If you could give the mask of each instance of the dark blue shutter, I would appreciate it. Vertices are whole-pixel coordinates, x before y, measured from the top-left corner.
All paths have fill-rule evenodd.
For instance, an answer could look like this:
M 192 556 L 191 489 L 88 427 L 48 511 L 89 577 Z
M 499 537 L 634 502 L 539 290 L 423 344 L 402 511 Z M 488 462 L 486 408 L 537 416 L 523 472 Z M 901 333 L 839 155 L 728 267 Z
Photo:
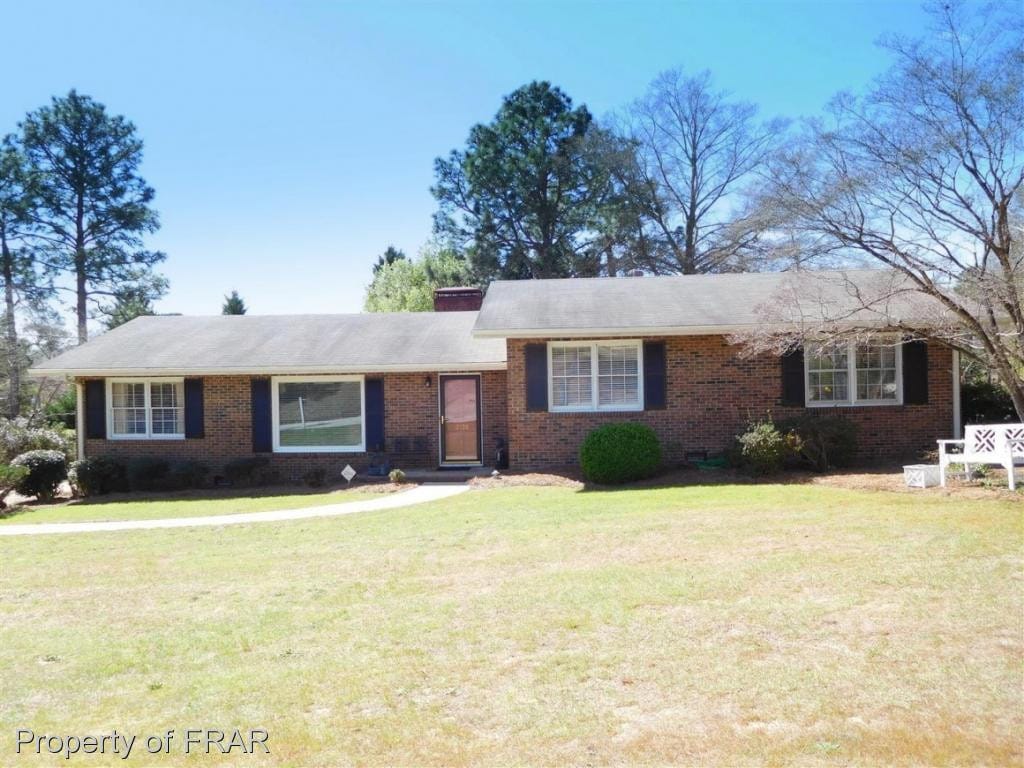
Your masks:
M 252 442 L 253 452 L 263 453 L 272 451 L 272 421 L 271 398 L 271 383 L 269 379 L 251 379 Z
M 548 407 L 547 356 L 547 344 L 527 344 L 525 348 L 525 365 L 526 411 L 547 411 Z
M 785 405 L 802 407 L 806 405 L 805 396 L 804 352 L 802 348 L 797 348 L 781 356 L 782 404 Z
M 184 386 L 185 410 L 185 437 L 189 439 L 204 438 L 204 400 L 203 379 L 198 378 L 185 379 Z
M 667 395 L 666 374 L 666 346 L 664 341 L 643 342 L 644 395 L 644 410 L 660 410 L 666 408 Z
M 903 400 L 904 404 L 913 405 L 922 405 L 927 404 L 929 399 L 928 386 L 928 344 L 922 340 L 916 340 L 903 343 L 902 356 Z
M 105 380 L 89 380 L 85 382 L 85 425 L 86 437 L 92 439 L 105 439 L 106 433 Z
M 384 398 L 384 383 L 382 379 L 365 379 L 365 386 L 366 449 L 371 452 L 379 452 L 384 450 L 385 439 L 384 424 L 385 411 Z

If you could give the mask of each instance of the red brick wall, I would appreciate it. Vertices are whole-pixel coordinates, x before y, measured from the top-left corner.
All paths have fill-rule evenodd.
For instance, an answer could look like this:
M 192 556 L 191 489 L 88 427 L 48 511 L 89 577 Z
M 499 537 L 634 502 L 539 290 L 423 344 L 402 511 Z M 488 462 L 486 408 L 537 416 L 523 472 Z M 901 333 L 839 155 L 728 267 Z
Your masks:
M 197 460 L 208 464 L 214 475 L 221 473 L 224 464 L 232 459 L 253 456 L 251 433 L 250 376 L 215 376 L 204 378 L 204 438 L 184 440 L 86 440 L 86 456 L 109 455 L 124 459 L 136 456 L 158 456 L 173 460 Z M 395 456 L 391 465 L 398 467 L 432 467 L 438 464 L 439 434 L 438 373 L 368 374 L 367 378 L 382 378 L 384 382 L 385 414 L 385 436 L 390 441 L 394 437 L 425 438 L 427 447 L 425 452 Z M 482 448 L 485 464 L 492 464 L 497 438 L 507 439 L 506 376 L 505 371 L 490 371 L 481 373 Z M 273 467 L 280 472 L 282 479 L 297 480 L 313 466 L 324 466 L 333 476 L 348 462 L 360 473 L 366 472 L 371 458 L 368 454 L 333 453 L 327 454 L 268 454 Z M 431 386 L 424 385 L 427 377 Z
M 586 434 L 597 425 L 617 421 L 638 421 L 649 425 L 658 433 L 668 462 L 680 462 L 686 451 L 705 450 L 713 454 L 724 449 L 749 420 L 770 414 L 779 420 L 795 416 L 809 409 L 781 406 L 781 367 L 778 357 L 764 356 L 744 360 L 722 336 L 666 337 L 667 375 L 667 409 L 635 413 L 566 413 L 526 412 L 525 399 L 524 345 L 548 340 L 508 340 L 508 397 L 510 460 L 513 467 L 524 468 L 577 464 L 579 447 Z M 932 344 L 929 349 L 929 405 L 812 409 L 817 413 L 836 413 L 858 423 L 858 449 L 862 461 L 890 460 L 913 456 L 922 449 L 934 448 L 936 439 L 952 436 L 952 355 L 950 349 Z

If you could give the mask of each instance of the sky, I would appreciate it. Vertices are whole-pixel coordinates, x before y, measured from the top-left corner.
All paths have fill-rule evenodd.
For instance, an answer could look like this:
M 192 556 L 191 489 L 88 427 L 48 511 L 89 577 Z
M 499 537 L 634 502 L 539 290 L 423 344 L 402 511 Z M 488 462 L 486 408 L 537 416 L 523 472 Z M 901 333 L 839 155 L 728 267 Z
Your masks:
M 90 0 L 32 2 L 0 0 L 5 64 L 0 70 L 0 134 L 15 130 L 25 113 L 74 87 L 134 122 L 146 146 L 142 174 L 154 189 L 162 227 L 146 244 L 168 254 L 161 270 L 170 280 L 170 293 L 156 305 L 159 312 L 218 314 L 226 292 L 238 289 L 253 314 L 359 312 L 375 259 L 390 243 L 414 255 L 431 236 L 433 160 L 464 144 L 471 125 L 491 120 L 505 94 L 536 78 L 553 82 L 599 117 L 629 105 L 663 69 L 711 70 L 717 86 L 760 106 L 763 117 L 816 115 L 837 90 L 860 90 L 887 67 L 888 57 L 874 44 L 883 33 L 918 34 L 926 22 L 917 0 L 875 0 L 627 2 L 260 2 L 256 0 L 109 2 Z

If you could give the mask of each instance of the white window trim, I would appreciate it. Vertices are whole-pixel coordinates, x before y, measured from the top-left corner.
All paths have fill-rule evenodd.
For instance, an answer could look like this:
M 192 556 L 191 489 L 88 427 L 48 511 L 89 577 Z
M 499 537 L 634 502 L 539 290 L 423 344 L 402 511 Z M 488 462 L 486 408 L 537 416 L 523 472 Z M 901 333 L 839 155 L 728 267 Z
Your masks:
M 347 376 L 286 376 L 272 377 L 271 405 L 272 409 L 272 443 L 273 453 L 365 453 L 366 437 L 365 377 L 361 375 L 349 375 Z M 279 383 L 320 383 L 349 382 L 355 381 L 360 383 L 361 436 L 359 446 L 281 446 L 280 441 L 279 402 Z
M 152 377 L 154 378 L 106 378 L 106 415 L 107 439 L 112 440 L 185 440 L 185 433 L 152 433 L 151 384 L 184 384 L 184 378 Z M 146 385 L 144 389 L 144 402 L 146 429 L 144 434 L 135 433 L 131 434 L 118 434 L 114 433 L 113 404 L 112 390 L 115 383 L 142 383 Z M 180 407 L 183 413 L 183 422 L 185 417 L 184 387 L 182 387 L 182 400 Z
M 849 399 L 840 401 L 811 401 L 810 372 L 810 355 L 805 347 L 804 362 L 804 372 L 805 406 L 811 408 L 877 407 L 882 406 L 898 406 L 903 404 L 903 373 L 902 357 L 903 343 L 898 341 L 880 342 L 881 346 L 892 345 L 895 349 L 896 383 L 896 398 L 891 400 L 863 400 L 857 399 L 856 341 L 847 343 L 847 370 Z
M 644 410 L 644 365 L 642 339 L 596 339 L 594 340 L 580 340 L 550 341 L 547 345 L 547 388 L 549 412 L 561 413 L 580 412 L 640 412 Z M 638 403 L 633 405 L 616 404 L 598 405 L 599 390 L 598 357 L 597 347 L 602 346 L 630 346 L 635 346 L 637 350 L 638 378 Z M 580 406 L 555 406 L 553 395 L 553 363 L 552 349 L 566 347 L 591 347 L 591 404 Z

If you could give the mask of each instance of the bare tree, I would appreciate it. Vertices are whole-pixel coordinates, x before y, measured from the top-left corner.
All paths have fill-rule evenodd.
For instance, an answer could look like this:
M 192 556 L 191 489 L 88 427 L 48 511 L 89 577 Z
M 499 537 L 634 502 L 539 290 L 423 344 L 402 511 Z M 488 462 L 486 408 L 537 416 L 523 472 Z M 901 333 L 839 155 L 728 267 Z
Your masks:
M 979 11 L 960 2 L 930 6 L 933 33 L 921 41 L 895 38 L 883 42 L 896 61 L 862 98 L 843 93 L 833 100 L 828 119 L 810 122 L 803 137 L 775 161 L 766 177 L 767 200 L 794 231 L 823 245 L 823 252 L 896 270 L 900 279 L 892 283 L 892 298 L 927 298 L 927 322 L 893 314 L 883 324 L 878 316 L 872 321 L 943 342 L 984 361 L 1009 390 L 1018 414 L 1024 419 L 1024 254 L 1021 249 L 1021 186 L 1024 179 L 1024 36 L 1013 3 L 992 4 Z M 885 296 L 870 296 L 871 313 L 889 311 Z M 802 324 L 775 324 L 773 332 L 792 335 Z
M 746 205 L 742 189 L 765 164 L 784 125 L 781 121 L 758 122 L 756 105 L 730 100 L 728 93 L 714 89 L 709 71 L 687 76 L 677 69 L 661 73 L 652 83 L 647 94 L 632 105 L 619 128 L 635 142 L 638 164 L 626 180 L 639 217 L 646 223 L 640 233 L 645 241 L 639 252 L 640 266 L 656 273 L 701 273 L 741 269 L 756 250 L 761 233 L 767 230 L 759 214 Z

